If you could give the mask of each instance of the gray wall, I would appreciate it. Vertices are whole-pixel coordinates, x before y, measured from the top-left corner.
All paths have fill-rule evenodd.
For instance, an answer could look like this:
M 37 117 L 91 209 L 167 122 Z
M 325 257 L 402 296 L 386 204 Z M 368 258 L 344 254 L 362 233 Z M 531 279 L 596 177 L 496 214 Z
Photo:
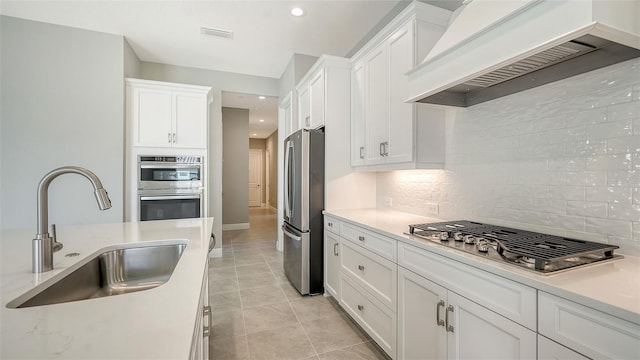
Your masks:
M 141 62 L 137 55 L 130 45 L 126 39 L 123 39 L 124 45 L 124 77 L 139 78 L 141 73 Z
M 90 183 L 80 176 L 65 175 L 53 182 L 50 188 L 49 223 L 68 224 L 115 222 L 123 220 L 123 141 L 124 124 L 123 37 L 119 36 L 1 16 L 1 145 L 1 228 L 36 228 L 36 188 L 41 177 L 54 168 L 66 165 L 86 166 L 100 177 L 113 203 L 113 208 L 104 212 L 98 210 Z
M 269 195 L 268 203 L 269 201 L 270 206 L 277 209 L 278 206 L 277 201 L 277 193 L 278 185 L 277 187 L 278 174 L 277 170 L 278 156 L 278 132 L 277 130 L 269 136 L 266 140 L 266 148 L 270 155 L 267 160 L 270 164 Z
M 222 109 L 221 100 L 222 90 L 245 93 L 260 94 L 267 96 L 277 96 L 279 85 L 278 79 L 200 69 L 145 62 L 141 63 L 141 78 L 146 79 L 208 86 L 212 87 L 213 101 L 209 109 L 209 194 L 209 215 L 221 220 L 223 211 L 222 200 L 222 175 L 223 171 L 222 158 L 223 146 Z M 222 239 L 222 221 L 214 221 L 214 232 L 217 239 Z
M 249 140 L 248 136 L 249 128 L 249 109 L 228 108 L 222 107 L 223 135 L 224 139 L 223 148 L 223 206 L 222 224 L 244 224 L 249 223 L 248 204 L 248 158 Z
M 262 150 L 262 165 L 261 182 L 262 186 L 261 191 L 261 201 L 260 199 L 261 204 L 266 203 L 266 161 L 265 163 L 266 155 L 266 139 L 261 139 L 249 138 L 249 149 L 257 149 Z

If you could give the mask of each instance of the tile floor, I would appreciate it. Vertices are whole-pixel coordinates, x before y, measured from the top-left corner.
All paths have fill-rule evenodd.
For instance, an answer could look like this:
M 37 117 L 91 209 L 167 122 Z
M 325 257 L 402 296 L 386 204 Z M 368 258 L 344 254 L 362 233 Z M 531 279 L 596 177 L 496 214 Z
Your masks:
M 209 287 L 213 321 L 210 345 L 210 358 L 218 360 L 225 359 L 365 359 L 378 360 L 387 359 L 364 332 L 340 309 L 333 299 L 322 296 L 302 297 L 288 282 L 282 268 L 282 253 L 274 249 L 277 229 L 276 214 L 269 209 L 250 209 L 250 230 L 224 231 L 223 236 L 223 257 L 212 259 L 209 270 Z

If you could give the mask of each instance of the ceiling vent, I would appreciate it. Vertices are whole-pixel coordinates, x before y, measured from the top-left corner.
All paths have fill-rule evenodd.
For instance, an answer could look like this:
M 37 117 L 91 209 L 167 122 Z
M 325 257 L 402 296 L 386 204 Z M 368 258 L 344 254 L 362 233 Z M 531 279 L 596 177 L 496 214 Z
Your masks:
M 202 34 L 214 36 L 231 39 L 233 38 L 233 32 L 228 30 L 206 27 L 202 27 L 201 26 L 200 31 Z

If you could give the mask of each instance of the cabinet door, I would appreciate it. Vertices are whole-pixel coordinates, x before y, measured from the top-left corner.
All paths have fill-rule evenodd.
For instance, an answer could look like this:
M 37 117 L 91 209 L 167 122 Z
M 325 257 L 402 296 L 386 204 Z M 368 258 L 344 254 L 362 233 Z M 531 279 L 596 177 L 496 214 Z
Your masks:
M 325 73 L 322 69 L 310 82 L 309 86 L 310 110 L 310 119 L 305 128 L 316 129 L 324 126 L 325 120 Z
M 536 333 L 449 290 L 447 297 L 447 305 L 445 319 L 451 328 L 447 328 L 448 359 L 468 359 L 472 358 L 493 359 L 536 359 Z
M 389 100 L 388 53 L 386 45 L 383 43 L 370 53 L 366 58 L 366 92 L 367 96 L 366 105 L 366 139 L 365 162 L 369 165 L 381 164 L 386 162 L 385 152 L 388 147 L 389 119 Z
M 311 117 L 310 108 L 310 88 L 308 84 L 299 90 L 298 97 L 299 115 L 298 120 L 300 123 L 300 128 L 307 128 L 310 124 L 310 115 Z
M 340 251 L 341 253 L 339 237 L 334 233 L 325 230 L 325 290 L 336 299 L 340 300 Z
M 446 289 L 432 282 L 401 267 L 398 268 L 398 359 L 414 360 L 431 359 L 445 359 L 447 354 L 446 333 L 444 326 L 445 304 L 447 297 Z
M 413 160 L 414 134 L 414 104 L 405 102 L 408 96 L 408 78 L 405 74 L 413 68 L 413 58 L 414 42 L 413 22 L 409 22 L 392 35 L 388 42 L 389 46 L 389 134 L 388 163 L 408 162 Z
M 538 335 L 538 360 L 585 360 L 590 359 L 572 350 L 546 338 L 545 336 Z
M 174 93 L 174 129 L 172 137 L 174 147 L 195 148 L 207 148 L 207 100 L 205 96 L 197 94 L 181 93 Z
M 351 166 L 360 166 L 365 164 L 365 96 L 365 70 L 363 62 L 357 62 L 352 69 L 351 94 L 352 107 L 351 112 Z
M 172 95 L 170 91 L 154 89 L 132 88 L 132 125 L 133 129 L 132 140 L 134 146 L 170 147 L 172 143 Z

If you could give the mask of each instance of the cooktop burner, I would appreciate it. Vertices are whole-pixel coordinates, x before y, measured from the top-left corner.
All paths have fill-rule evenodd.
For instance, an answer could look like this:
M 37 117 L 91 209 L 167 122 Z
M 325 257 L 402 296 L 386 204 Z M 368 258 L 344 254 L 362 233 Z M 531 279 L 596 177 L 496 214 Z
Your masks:
M 614 257 L 613 252 L 618 246 L 567 238 L 470 221 L 462 220 L 423 224 L 409 225 L 409 234 L 433 241 L 443 245 L 494 260 L 505 262 L 540 273 L 546 274 L 597 262 L 619 258 L 619 254 Z

